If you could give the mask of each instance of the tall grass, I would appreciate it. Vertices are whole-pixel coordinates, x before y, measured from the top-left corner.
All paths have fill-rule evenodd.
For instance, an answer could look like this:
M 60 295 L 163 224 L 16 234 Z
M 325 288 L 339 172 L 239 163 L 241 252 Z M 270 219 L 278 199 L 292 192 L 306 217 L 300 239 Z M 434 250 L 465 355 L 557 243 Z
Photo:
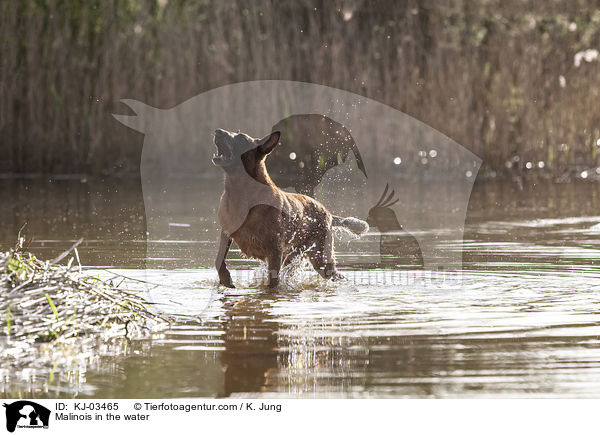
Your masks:
M 560 173 L 575 165 L 597 166 L 597 142 L 600 137 L 600 111 L 595 110 L 600 84 L 599 63 L 595 60 L 575 66 L 575 54 L 587 49 L 600 49 L 600 12 L 593 10 L 600 3 L 581 0 L 548 2 L 485 0 L 414 1 L 268 0 L 216 1 L 148 0 L 38 0 L 0 2 L 0 172 L 105 173 L 135 170 L 141 147 L 140 137 L 115 122 L 108 114 L 124 110 L 118 103 L 120 98 L 134 98 L 159 107 L 170 107 L 205 90 L 229 83 L 257 79 L 286 79 L 325 84 L 377 99 L 424 121 L 481 156 L 490 169 L 522 168 L 527 162 L 544 162 L 545 169 Z

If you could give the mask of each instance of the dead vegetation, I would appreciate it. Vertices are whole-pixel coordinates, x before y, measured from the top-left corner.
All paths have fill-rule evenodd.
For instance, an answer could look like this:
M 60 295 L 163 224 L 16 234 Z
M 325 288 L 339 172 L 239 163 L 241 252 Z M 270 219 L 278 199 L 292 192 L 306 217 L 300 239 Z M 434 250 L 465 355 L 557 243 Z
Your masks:
M 3 327 L 0 336 L 0 354 L 4 359 L 5 364 L 16 365 L 35 361 L 36 355 L 41 349 L 46 354 L 53 349 L 65 350 L 65 344 L 71 344 L 80 354 L 82 343 L 97 343 L 98 338 L 105 343 L 117 338 L 130 339 L 144 337 L 155 331 L 168 327 L 170 319 L 156 310 L 139 294 L 121 289 L 127 278 L 103 280 L 82 269 L 77 249 L 78 241 L 67 251 L 52 261 L 42 261 L 26 250 L 28 245 L 20 234 L 15 248 L 5 253 L 0 253 L 0 310 Z

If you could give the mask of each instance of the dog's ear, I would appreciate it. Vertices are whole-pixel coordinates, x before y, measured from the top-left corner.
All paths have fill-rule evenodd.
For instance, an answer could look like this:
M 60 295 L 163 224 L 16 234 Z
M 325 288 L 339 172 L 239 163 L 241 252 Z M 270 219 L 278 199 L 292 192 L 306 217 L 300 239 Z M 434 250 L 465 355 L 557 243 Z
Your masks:
M 266 155 L 272 152 L 275 147 L 278 143 L 280 138 L 280 131 L 276 131 L 268 135 L 258 141 L 259 145 L 257 148 L 258 152 L 262 155 Z

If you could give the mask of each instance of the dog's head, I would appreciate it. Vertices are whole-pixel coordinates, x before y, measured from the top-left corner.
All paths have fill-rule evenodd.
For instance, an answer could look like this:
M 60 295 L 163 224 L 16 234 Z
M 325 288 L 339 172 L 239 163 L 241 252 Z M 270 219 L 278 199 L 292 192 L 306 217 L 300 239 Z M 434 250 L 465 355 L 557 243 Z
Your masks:
M 214 154 L 212 161 L 215 165 L 227 170 L 232 167 L 239 166 L 241 162 L 247 170 L 257 167 L 269 153 L 271 153 L 278 143 L 280 138 L 280 132 L 276 131 L 260 139 L 253 138 L 241 132 L 234 133 L 221 129 L 216 129 L 214 135 L 214 142 L 218 152 Z

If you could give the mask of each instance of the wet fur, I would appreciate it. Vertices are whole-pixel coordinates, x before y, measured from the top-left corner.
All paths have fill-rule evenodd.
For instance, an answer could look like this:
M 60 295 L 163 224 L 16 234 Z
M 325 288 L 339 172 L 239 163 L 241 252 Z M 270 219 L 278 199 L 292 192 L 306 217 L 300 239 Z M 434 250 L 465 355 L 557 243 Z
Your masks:
M 333 239 L 332 224 L 335 218 L 337 226 L 342 226 L 358 234 L 367 230 L 369 225 L 356 219 L 350 220 L 334 216 L 319 202 L 306 195 L 285 192 L 277 187 L 268 175 L 265 159 L 275 146 L 279 138 L 278 132 L 276 138 L 265 144 L 242 154 L 241 159 L 247 173 L 256 181 L 268 186 L 276 196 L 287 203 L 289 215 L 274 207 L 266 205 L 257 205 L 251 208 L 242 226 L 230 235 L 245 255 L 251 257 L 266 261 L 269 269 L 269 287 L 278 286 L 280 269 L 299 256 L 306 255 L 314 268 L 322 277 L 334 279 L 342 278 L 336 270 L 333 249 Z M 225 178 L 225 188 L 220 202 L 219 215 L 221 223 L 237 206 L 236 196 L 235 181 L 227 172 Z M 221 285 L 233 287 L 229 272 L 224 261 L 217 265 Z M 228 248 L 231 241 L 224 241 Z M 356 221 L 364 225 L 356 226 Z

